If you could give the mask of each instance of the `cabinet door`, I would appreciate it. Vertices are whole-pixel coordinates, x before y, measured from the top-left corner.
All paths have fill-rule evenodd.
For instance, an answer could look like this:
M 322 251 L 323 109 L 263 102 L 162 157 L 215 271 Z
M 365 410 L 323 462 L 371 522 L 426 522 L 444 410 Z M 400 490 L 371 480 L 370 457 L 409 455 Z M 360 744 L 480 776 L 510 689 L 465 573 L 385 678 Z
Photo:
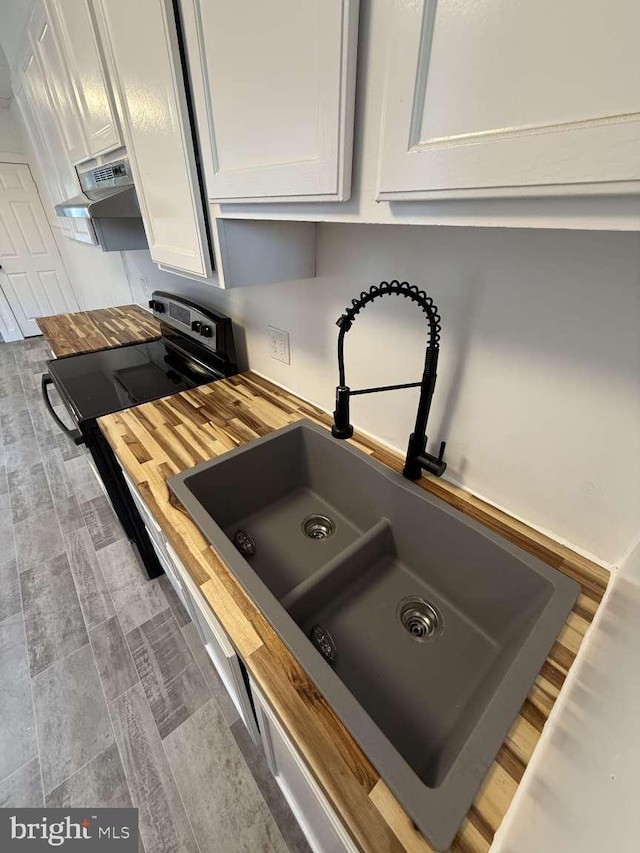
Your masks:
M 79 186 L 75 171 L 69 162 L 55 108 L 48 85 L 48 80 L 37 55 L 29 50 L 25 55 L 16 86 L 16 98 L 45 182 L 50 200 L 54 205 L 79 193 Z M 92 224 L 84 220 L 73 221 L 64 217 L 58 217 L 57 221 L 63 235 L 68 238 L 95 246 L 97 241 Z
M 208 193 L 211 201 L 260 202 L 264 201 L 345 200 L 350 196 L 358 10 L 358 0 L 273 0 L 267 3 L 253 3 L 246 0 L 181 0 L 188 59 Z
M 524 2 L 497 2 L 489 0 L 396 0 L 390 39 L 383 117 L 378 199 L 424 199 L 442 197 L 577 194 L 640 190 L 640 149 L 640 53 L 636 44 L 640 23 L 640 5 L 634 0 L 614 0 L 610 3 L 585 3 L 580 0 Z
M 32 46 L 38 57 L 43 70 L 60 129 L 65 151 L 69 164 L 74 164 L 88 158 L 88 150 L 82 126 L 79 119 L 77 103 L 69 75 L 65 66 L 48 17 L 43 7 L 38 5 L 31 20 L 29 31 Z
M 58 203 L 76 194 L 78 189 L 71 166 L 66 161 L 61 137 L 53 106 L 50 99 L 45 77 L 35 54 L 29 52 L 22 71 L 22 85 L 19 89 L 20 105 L 24 100 L 29 116 L 26 122 L 53 204 Z
M 65 54 L 68 61 L 89 152 L 92 158 L 122 146 L 117 118 L 104 69 L 90 8 L 90 0 L 48 0 L 48 8 L 51 16 L 58 25 Z M 126 17 L 121 22 L 121 26 L 129 27 Z M 139 30 L 137 34 L 141 48 L 140 37 L 145 30 Z
M 171 0 L 101 0 L 95 8 L 101 11 L 101 22 L 115 85 L 122 111 L 125 136 L 151 256 L 155 262 L 195 276 L 208 277 L 211 273 L 210 250 L 197 171 L 173 8 Z
M 243 672 L 239 657 L 225 631 L 202 594 L 187 573 L 184 577 L 184 583 L 191 596 L 196 612 L 195 621 L 209 658 L 216 669 L 248 732 L 256 744 L 260 738 L 247 684 Z
M 267 762 L 272 772 L 304 833 L 314 853 L 356 853 L 357 848 L 350 837 L 282 726 L 252 680 L 251 688 Z

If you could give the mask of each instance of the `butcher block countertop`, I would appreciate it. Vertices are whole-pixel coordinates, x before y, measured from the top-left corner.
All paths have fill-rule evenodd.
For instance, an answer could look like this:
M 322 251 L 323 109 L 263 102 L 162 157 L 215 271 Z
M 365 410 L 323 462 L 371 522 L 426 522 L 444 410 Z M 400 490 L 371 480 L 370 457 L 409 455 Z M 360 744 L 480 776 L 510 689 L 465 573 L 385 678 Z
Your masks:
M 143 342 L 160 338 L 160 324 L 153 316 L 138 305 L 129 305 L 37 318 L 38 325 L 57 357 L 102 350 L 132 343 Z
M 120 461 L 138 487 L 156 519 L 212 607 L 246 665 L 359 847 L 365 851 L 426 853 L 432 850 L 315 686 L 167 488 L 167 477 L 305 417 L 327 426 L 331 423 L 325 413 L 255 374 L 250 372 L 101 418 L 100 425 Z M 549 715 L 605 591 L 609 576 L 606 570 L 445 481 L 423 476 L 418 485 L 577 581 L 583 590 L 505 741 L 450 850 L 477 853 L 486 852 L 514 796 Z M 371 440 L 359 437 L 353 444 L 398 472 L 404 460 Z

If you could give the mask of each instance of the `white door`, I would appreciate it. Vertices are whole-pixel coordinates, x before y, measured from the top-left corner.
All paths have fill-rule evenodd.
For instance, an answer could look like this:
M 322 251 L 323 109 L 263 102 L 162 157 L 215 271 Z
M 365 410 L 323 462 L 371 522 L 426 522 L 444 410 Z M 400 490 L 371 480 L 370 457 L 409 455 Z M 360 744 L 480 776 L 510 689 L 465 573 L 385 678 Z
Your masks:
M 58 28 L 70 70 L 90 155 L 94 157 L 112 150 L 122 145 L 116 113 L 102 59 L 101 52 L 91 13 L 90 0 L 48 0 L 47 5 L 50 18 Z M 144 58 L 145 37 L 143 28 L 137 31 L 140 54 Z M 129 23 L 125 16 L 119 24 L 127 29 Z M 128 5 L 135 7 L 135 3 Z
M 353 123 L 359 0 L 272 0 L 266 3 L 220 0 L 181 0 L 188 58 L 209 200 L 230 202 L 297 201 L 341 201 L 350 198 Z
M 383 115 L 378 199 L 414 199 L 445 197 L 605 193 L 640 190 L 640 54 L 637 36 L 640 29 L 640 4 L 635 0 L 613 0 L 607 4 L 577 0 L 464 0 L 396 0 L 390 36 Z
M 0 163 L 0 286 L 24 335 L 29 336 L 42 334 L 35 321 L 37 317 L 80 310 L 59 254 L 35 185 L 28 166 L 23 164 Z
M 122 110 L 124 132 L 151 256 L 156 263 L 199 277 L 211 276 L 211 256 L 197 171 L 172 0 L 101 0 L 96 5 L 110 68 Z

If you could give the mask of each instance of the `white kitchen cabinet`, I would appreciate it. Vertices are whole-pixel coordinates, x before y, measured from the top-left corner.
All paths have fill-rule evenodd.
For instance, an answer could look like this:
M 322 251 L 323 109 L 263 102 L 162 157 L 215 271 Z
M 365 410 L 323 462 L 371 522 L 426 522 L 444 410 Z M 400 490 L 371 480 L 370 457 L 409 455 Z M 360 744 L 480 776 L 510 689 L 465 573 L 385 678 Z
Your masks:
M 63 56 L 67 60 L 89 156 L 96 157 L 122 146 L 119 125 L 108 78 L 105 72 L 101 50 L 92 15 L 91 0 L 45 0 L 50 19 L 60 38 L 60 44 Z M 136 33 L 140 45 L 144 32 L 143 28 Z M 121 26 L 129 27 L 126 16 L 121 22 Z M 135 8 L 135 2 L 129 6 Z
M 14 76 L 14 93 L 44 179 L 50 202 L 54 205 L 79 193 L 79 185 L 74 168 L 70 164 L 61 131 L 55 104 L 52 98 L 47 72 L 43 68 L 38 54 L 32 48 L 32 44 L 26 43 L 18 71 Z M 72 220 L 57 216 L 56 223 L 65 237 L 92 245 L 97 244 L 94 228 L 89 220 Z
M 211 201 L 341 201 L 349 198 L 350 192 L 358 18 L 358 0 L 273 0 L 267 3 L 235 2 L 224 0 L 182 0 L 181 6 L 186 47 L 208 195 Z
M 640 25 L 640 5 L 632 0 L 615 0 L 609 4 L 545 0 L 515 3 L 501 0 L 396 0 L 389 36 L 379 173 L 378 200 L 403 200 L 503 196 L 640 193 L 640 54 L 636 40 Z
M 196 611 L 194 621 L 198 627 L 200 635 L 203 640 L 208 656 L 216 669 L 248 732 L 255 743 L 259 743 L 260 737 L 253 707 L 243 669 L 239 656 L 209 604 L 190 576 L 186 569 L 182 567 L 181 576 Z M 177 556 L 169 544 L 172 558 L 177 559 Z
M 251 700 L 239 657 L 222 626 L 195 582 L 169 542 L 147 506 L 142 496 L 127 473 L 121 468 L 126 483 L 143 520 L 153 546 L 167 577 L 196 627 L 201 640 L 229 695 L 254 742 L 259 743 L 259 735 Z
M 193 277 L 208 278 L 212 274 L 211 253 L 197 170 L 173 9 L 171 0 L 98 0 L 96 9 L 107 55 L 108 64 L 123 117 L 123 129 L 152 259 L 167 268 Z
M 358 849 L 292 742 L 283 727 L 255 684 L 251 679 L 251 689 L 267 763 L 301 827 L 314 853 L 355 853 Z
M 63 140 L 65 153 L 70 165 L 86 160 L 89 155 L 87 143 L 79 116 L 77 103 L 69 74 L 44 5 L 37 3 L 29 27 L 29 36 L 33 50 L 38 56 L 45 78 Z

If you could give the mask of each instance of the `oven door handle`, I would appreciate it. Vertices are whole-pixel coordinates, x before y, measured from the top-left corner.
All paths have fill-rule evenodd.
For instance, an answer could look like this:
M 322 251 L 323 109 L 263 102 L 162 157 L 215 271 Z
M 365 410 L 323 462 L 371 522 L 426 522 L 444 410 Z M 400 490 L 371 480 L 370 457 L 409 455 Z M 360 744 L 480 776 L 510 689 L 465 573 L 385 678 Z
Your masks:
M 54 384 L 50 374 L 46 373 L 42 375 L 42 385 L 41 383 L 43 401 L 51 416 L 61 429 L 76 445 L 80 445 L 84 443 L 84 437 L 79 429 L 71 429 L 64 424 L 55 411 L 48 394 L 47 387 Z

